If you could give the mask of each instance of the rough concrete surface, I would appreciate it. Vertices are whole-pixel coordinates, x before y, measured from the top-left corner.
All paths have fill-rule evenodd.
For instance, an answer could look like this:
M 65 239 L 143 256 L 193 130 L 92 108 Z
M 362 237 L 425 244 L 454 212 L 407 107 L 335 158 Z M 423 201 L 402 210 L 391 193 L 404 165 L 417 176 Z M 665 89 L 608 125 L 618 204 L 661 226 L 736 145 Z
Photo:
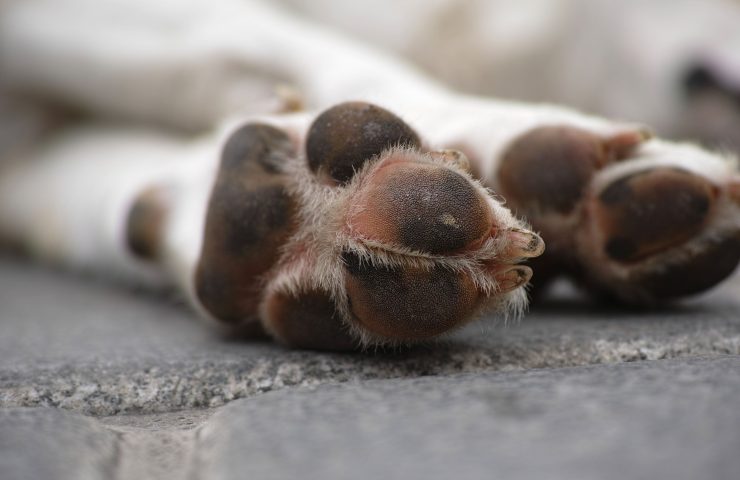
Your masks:
M 228 339 L 184 308 L 159 298 L 86 280 L 11 263 L 0 264 L 0 303 L 2 310 L 0 325 L 0 406 L 55 406 L 95 415 L 162 412 L 188 408 L 216 407 L 232 400 L 289 386 L 339 382 L 376 378 L 402 378 L 455 373 L 557 367 L 714 354 L 740 354 L 740 283 L 737 279 L 711 295 L 665 312 L 641 312 L 617 310 L 569 300 L 534 311 L 521 322 L 510 326 L 482 321 L 440 345 L 430 345 L 403 352 L 370 352 L 361 355 L 291 351 L 271 343 Z
M 735 479 L 740 471 L 740 287 L 738 276 L 711 294 L 672 308 L 647 313 L 596 306 L 570 296 L 533 311 L 521 323 L 505 326 L 488 320 L 441 343 L 404 351 L 336 354 L 288 350 L 269 342 L 229 339 L 171 299 L 3 260 L 0 264 L 0 479 L 281 478 L 534 478 L 573 479 L 610 478 Z

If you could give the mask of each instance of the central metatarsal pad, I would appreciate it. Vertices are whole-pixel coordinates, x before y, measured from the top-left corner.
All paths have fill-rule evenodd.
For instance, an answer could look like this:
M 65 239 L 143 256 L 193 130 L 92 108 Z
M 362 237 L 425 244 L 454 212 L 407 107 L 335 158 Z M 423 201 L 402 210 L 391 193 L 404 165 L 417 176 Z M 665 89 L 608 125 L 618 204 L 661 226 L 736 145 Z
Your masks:
M 434 164 L 401 161 L 384 164 L 368 179 L 367 184 L 363 186 L 351 212 L 349 221 L 352 234 L 360 237 L 384 243 L 404 246 L 410 249 L 433 254 L 447 254 L 463 250 L 481 241 L 491 233 L 493 221 L 490 209 L 484 197 L 467 178 L 448 168 Z

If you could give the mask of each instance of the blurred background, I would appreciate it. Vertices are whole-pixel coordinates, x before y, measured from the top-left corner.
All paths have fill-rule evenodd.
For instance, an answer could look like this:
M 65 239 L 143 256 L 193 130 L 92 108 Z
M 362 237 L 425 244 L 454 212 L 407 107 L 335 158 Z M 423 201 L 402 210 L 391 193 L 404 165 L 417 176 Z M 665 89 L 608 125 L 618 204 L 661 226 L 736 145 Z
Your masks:
M 740 149 L 740 2 L 731 0 L 378 0 L 371 2 L 347 2 L 339 0 L 280 0 L 268 3 L 283 9 L 284 13 L 404 58 L 441 81 L 464 92 L 510 99 L 564 104 L 593 114 L 643 123 L 670 138 L 697 140 L 714 147 Z M 211 20 L 228 15 L 229 8 L 238 3 L 244 18 L 231 18 L 249 28 L 249 9 L 261 4 L 246 0 L 177 1 L 7 0 L 0 7 L 0 136 L 1 154 L 69 115 L 90 115 L 153 122 L 193 131 L 209 127 L 226 113 L 239 112 L 248 104 L 253 111 L 271 110 L 264 77 L 279 83 L 281 79 L 270 72 L 257 82 L 249 65 L 239 65 L 239 58 L 209 38 L 222 34 Z M 111 90 L 124 98 L 145 83 L 152 77 L 151 91 L 131 102 L 111 100 Z M 165 117 L 157 113 L 175 105 L 193 105 L 200 115 L 196 120 L 184 113 Z M 189 80 L 165 83 L 166 89 L 156 79 L 169 69 L 188 74 Z M 228 75 L 238 87 L 224 89 L 213 75 Z
M 646 123 L 663 135 L 702 141 L 712 146 L 740 148 L 740 2 L 733 0 L 478 0 L 383 0 L 372 2 L 343 2 L 339 0 L 280 0 L 306 17 L 404 56 L 448 84 L 471 93 L 517 100 L 565 104 L 593 114 Z

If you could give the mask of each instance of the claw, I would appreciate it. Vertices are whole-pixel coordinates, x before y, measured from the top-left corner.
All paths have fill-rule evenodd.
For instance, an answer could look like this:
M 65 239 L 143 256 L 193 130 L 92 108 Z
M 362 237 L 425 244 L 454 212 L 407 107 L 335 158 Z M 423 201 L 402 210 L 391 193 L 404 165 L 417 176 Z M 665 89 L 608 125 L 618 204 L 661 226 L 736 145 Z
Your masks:
M 507 232 L 511 244 L 509 252 L 512 257 L 521 258 L 532 258 L 537 257 L 543 254 L 545 249 L 545 243 L 541 237 L 532 231 L 515 228 Z
M 614 135 L 604 140 L 605 150 L 609 152 L 612 159 L 618 161 L 627 159 L 633 152 L 637 148 L 643 143 L 654 137 L 653 133 L 646 127 L 630 129 Z
M 459 150 L 449 149 L 435 151 L 428 153 L 432 158 L 439 159 L 449 164 L 455 165 L 461 169 L 469 173 L 472 173 L 472 166 L 467 156 Z
M 730 183 L 728 188 L 728 192 L 729 198 L 737 204 L 740 205 L 740 176 L 733 179 Z
M 498 283 L 499 288 L 498 293 L 506 293 L 514 290 L 526 284 L 531 279 L 533 272 L 531 268 L 521 265 L 516 265 L 495 275 L 495 278 Z

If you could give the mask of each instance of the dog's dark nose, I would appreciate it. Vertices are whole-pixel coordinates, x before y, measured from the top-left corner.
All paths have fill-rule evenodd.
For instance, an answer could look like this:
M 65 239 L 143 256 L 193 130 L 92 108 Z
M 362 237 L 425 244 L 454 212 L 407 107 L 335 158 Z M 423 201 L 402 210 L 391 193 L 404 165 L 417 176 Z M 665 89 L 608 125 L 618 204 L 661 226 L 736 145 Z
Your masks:
M 685 71 L 681 86 L 685 100 L 685 110 L 681 115 L 684 124 L 681 134 L 700 141 L 710 147 L 716 148 L 740 150 L 740 68 L 715 62 L 701 60 L 690 65 Z
M 682 82 L 682 86 L 687 97 L 691 98 L 698 95 L 711 93 L 723 96 L 740 110 L 740 75 L 733 76 L 729 69 L 724 69 L 703 61 L 697 61 L 689 66 L 686 70 Z

